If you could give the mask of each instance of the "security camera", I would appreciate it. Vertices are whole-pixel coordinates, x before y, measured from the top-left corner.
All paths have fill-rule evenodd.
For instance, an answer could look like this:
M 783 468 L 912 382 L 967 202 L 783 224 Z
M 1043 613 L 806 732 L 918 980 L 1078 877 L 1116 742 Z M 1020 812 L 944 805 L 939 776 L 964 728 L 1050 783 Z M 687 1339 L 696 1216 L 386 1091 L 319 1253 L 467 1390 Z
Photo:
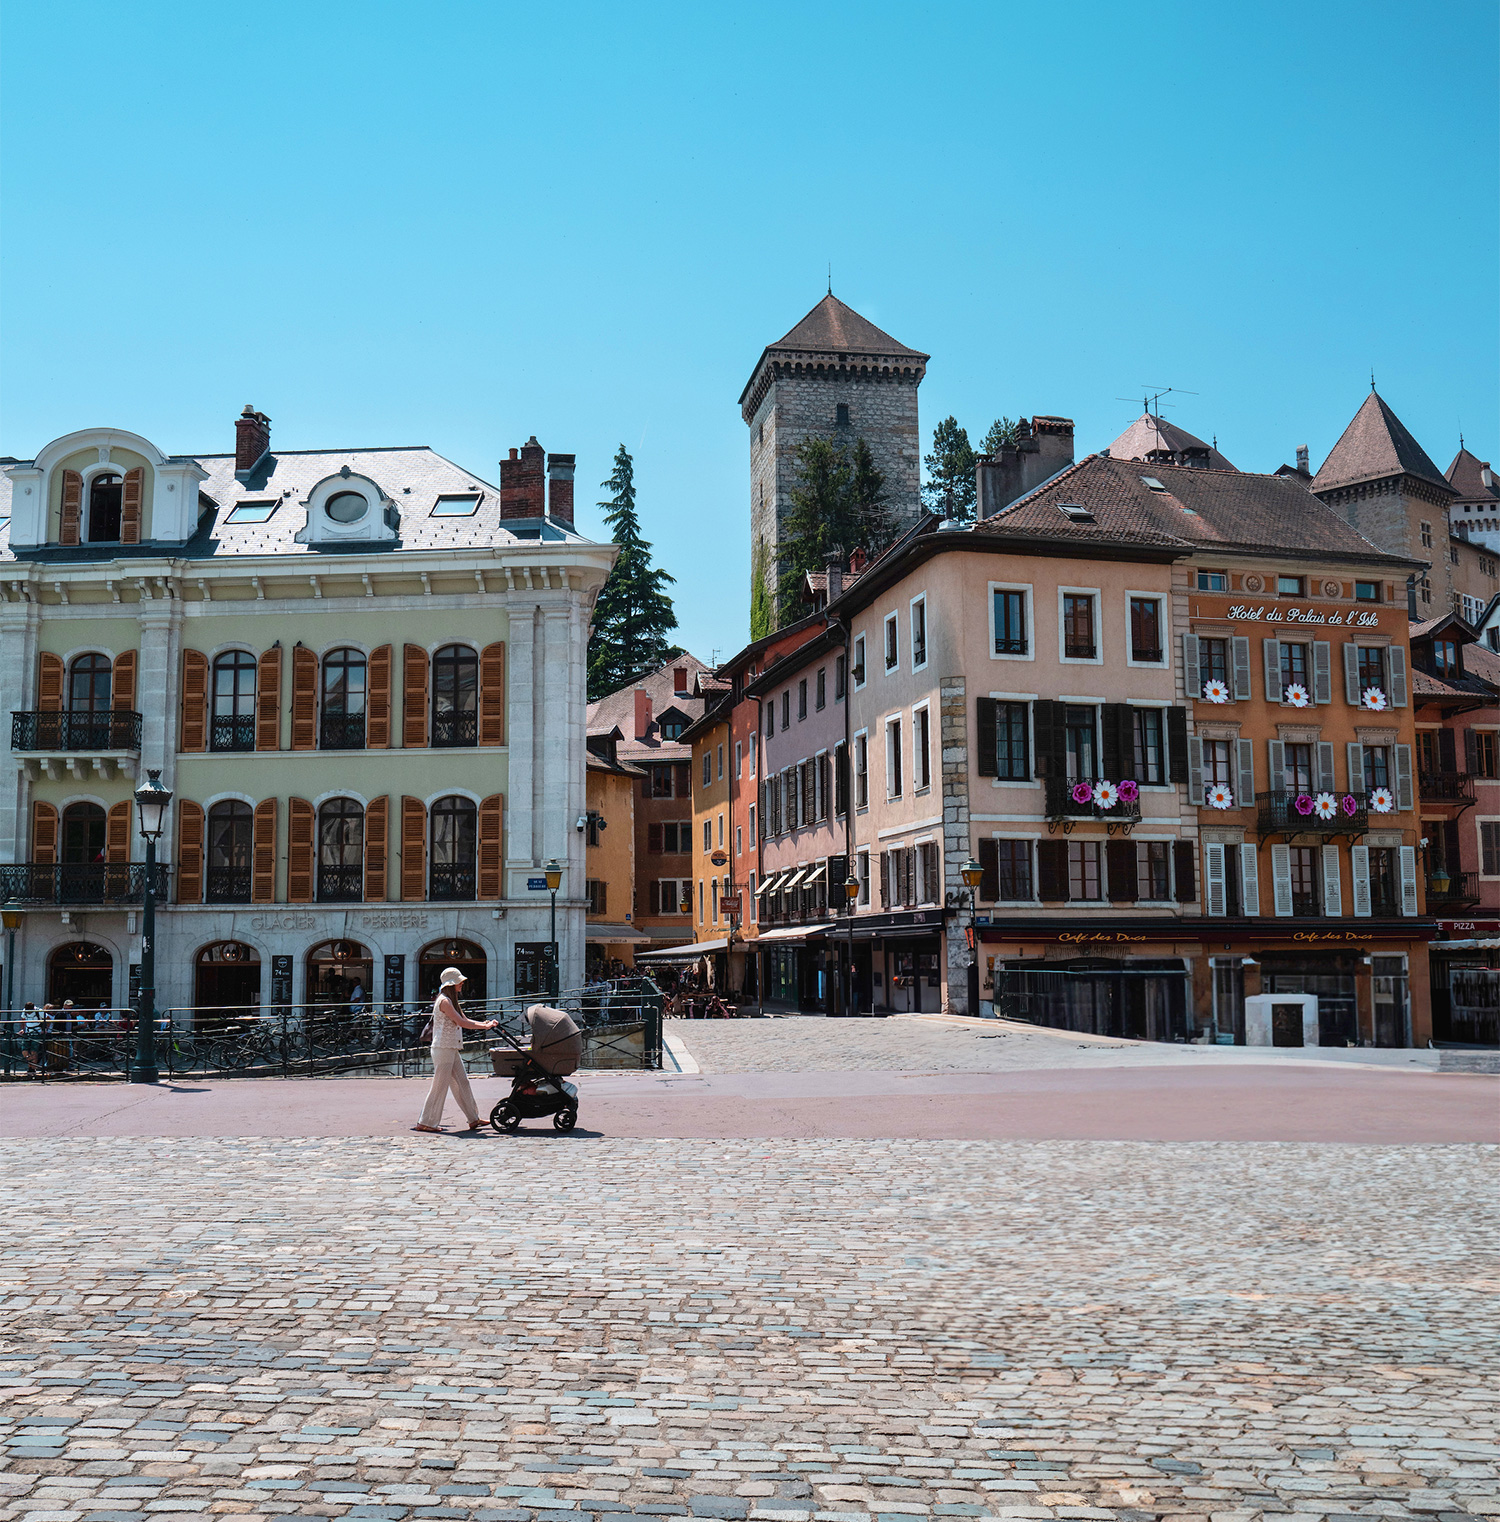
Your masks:
M 577 819 L 575 828 L 579 832 L 583 832 L 587 827 L 587 817 L 581 814 Z

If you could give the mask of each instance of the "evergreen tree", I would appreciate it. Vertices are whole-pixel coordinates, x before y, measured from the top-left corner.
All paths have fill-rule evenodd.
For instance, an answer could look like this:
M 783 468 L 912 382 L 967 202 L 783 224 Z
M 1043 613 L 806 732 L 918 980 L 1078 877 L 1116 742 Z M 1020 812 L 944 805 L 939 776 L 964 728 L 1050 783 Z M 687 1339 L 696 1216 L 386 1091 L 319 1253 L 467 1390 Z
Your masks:
M 1021 421 L 1002 416 L 992 424 L 982 443 L 979 453 L 987 455 L 996 455 L 1003 445 L 1017 443 L 1021 435 Z
M 857 548 L 873 554 L 883 548 L 889 539 L 889 519 L 884 500 L 884 476 L 876 467 L 864 438 L 858 439 L 851 457 L 839 443 L 816 435 L 803 441 L 796 453 L 798 484 L 790 493 L 790 509 L 784 519 L 784 540 L 778 586 L 777 626 L 783 626 L 802 615 L 802 584 L 806 573 L 825 569 L 825 557 L 836 550 L 845 560 Z
M 924 506 L 948 519 L 964 523 L 972 520 L 976 496 L 975 455 L 965 431 L 951 415 L 936 426 L 933 437 L 933 452 L 923 459 L 929 478 L 920 490 Z
M 619 445 L 610 477 L 602 485 L 613 495 L 601 504 L 614 543 L 620 546 L 619 556 L 596 602 L 588 651 L 588 699 L 592 701 L 626 686 L 662 666 L 677 650 L 665 637 L 678 626 L 672 602 L 665 588 L 675 582 L 669 572 L 651 565 L 651 544 L 641 537 L 631 456 L 623 444 Z

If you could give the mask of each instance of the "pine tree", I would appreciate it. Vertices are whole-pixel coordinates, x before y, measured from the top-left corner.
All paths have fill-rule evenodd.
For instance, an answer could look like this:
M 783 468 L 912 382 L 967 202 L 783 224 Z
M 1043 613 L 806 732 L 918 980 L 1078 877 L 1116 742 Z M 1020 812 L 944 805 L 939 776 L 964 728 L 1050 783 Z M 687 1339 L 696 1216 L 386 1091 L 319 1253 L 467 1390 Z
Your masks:
M 996 455 L 1003 445 L 1018 443 L 1021 434 L 1022 422 L 1002 416 L 992 424 L 981 445 L 979 453 L 987 455 Z
M 651 565 L 651 544 L 641 537 L 631 456 L 622 443 L 617 450 L 611 475 L 602 485 L 613 494 L 601 504 L 614 543 L 620 546 L 619 556 L 596 602 L 588 651 L 588 697 L 591 702 L 630 684 L 662 666 L 677 650 L 665 637 L 678 626 L 671 599 L 664 589 L 675 582 L 669 572 Z
M 933 437 L 933 452 L 923 459 L 929 478 L 921 489 L 924 506 L 950 520 L 967 523 L 973 518 L 976 495 L 975 455 L 965 431 L 951 415 L 936 426 Z

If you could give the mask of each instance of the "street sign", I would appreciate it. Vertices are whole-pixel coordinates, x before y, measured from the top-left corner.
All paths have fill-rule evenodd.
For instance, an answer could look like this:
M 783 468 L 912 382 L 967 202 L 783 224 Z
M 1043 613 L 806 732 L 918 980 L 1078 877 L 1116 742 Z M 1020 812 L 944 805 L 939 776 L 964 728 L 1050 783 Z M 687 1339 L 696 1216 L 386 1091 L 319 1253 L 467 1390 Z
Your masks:
M 531 891 L 546 891 L 548 886 L 547 882 L 545 877 L 532 877 L 527 879 L 527 888 Z
M 710 859 L 712 864 L 717 867 L 721 867 L 727 865 L 729 859 L 727 853 L 722 850 L 717 850 L 711 855 Z

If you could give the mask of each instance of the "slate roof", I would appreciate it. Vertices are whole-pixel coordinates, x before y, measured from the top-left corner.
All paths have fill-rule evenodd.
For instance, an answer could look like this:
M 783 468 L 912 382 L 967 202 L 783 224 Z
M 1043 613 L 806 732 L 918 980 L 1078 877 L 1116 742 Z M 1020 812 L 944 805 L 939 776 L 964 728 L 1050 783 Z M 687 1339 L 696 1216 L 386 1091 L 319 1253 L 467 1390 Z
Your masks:
M 1216 448 L 1160 417 L 1144 411 L 1109 447 L 1107 452 L 1111 458 L 1144 461 L 1153 452 L 1166 451 L 1174 455 L 1201 450 L 1207 454 L 1209 468 L 1231 470 L 1236 468 Z
M 766 352 L 785 350 L 818 353 L 883 354 L 909 357 L 926 361 L 930 356 L 903 345 L 863 317 L 830 292 L 798 323 L 776 343 L 769 345 Z
M 640 762 L 689 761 L 693 757 L 691 744 L 662 740 L 659 731 L 659 718 L 673 708 L 681 712 L 691 722 L 701 717 L 710 699 L 694 694 L 693 687 L 703 679 L 712 677 L 712 667 L 686 653 L 668 660 L 661 668 L 587 706 L 586 725 L 588 733 L 618 727 L 622 735 L 615 748 L 618 759 Z M 652 720 L 644 741 L 635 737 L 635 691 L 644 689 L 652 699 Z M 675 691 L 674 670 L 686 668 L 689 691 Z
M 1464 447 L 1460 449 L 1445 474 L 1447 480 L 1463 501 L 1486 502 L 1500 499 L 1500 486 L 1484 484 L 1481 471 L 1491 469 L 1489 462 L 1480 460 Z
M 1448 481 L 1378 393 L 1372 390 L 1314 477 L 1311 489 L 1315 492 L 1407 474 L 1450 490 Z

